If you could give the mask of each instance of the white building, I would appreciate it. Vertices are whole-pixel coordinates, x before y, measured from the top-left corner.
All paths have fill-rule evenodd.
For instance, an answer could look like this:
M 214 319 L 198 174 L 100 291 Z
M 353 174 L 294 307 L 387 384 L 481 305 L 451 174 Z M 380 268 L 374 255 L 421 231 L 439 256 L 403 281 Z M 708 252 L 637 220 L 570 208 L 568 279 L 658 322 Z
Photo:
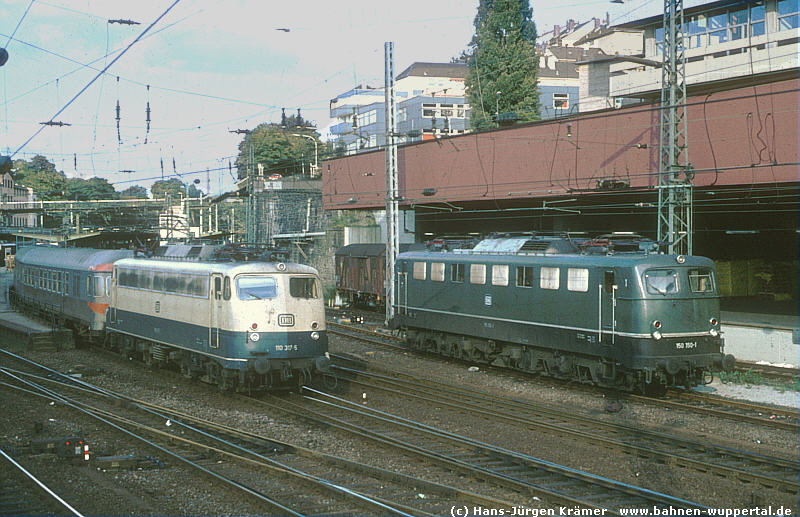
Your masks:
M 9 172 L 2 175 L 2 186 L 0 186 L 0 201 L 4 208 L 8 208 L 7 202 L 32 202 L 36 200 L 35 194 L 31 188 L 26 187 L 16 184 L 13 177 Z M 23 211 L 6 211 L 2 222 L 3 226 L 15 228 L 32 228 L 37 226 L 37 216 L 34 212 L 26 213 Z M 25 206 L 17 208 L 22 210 Z

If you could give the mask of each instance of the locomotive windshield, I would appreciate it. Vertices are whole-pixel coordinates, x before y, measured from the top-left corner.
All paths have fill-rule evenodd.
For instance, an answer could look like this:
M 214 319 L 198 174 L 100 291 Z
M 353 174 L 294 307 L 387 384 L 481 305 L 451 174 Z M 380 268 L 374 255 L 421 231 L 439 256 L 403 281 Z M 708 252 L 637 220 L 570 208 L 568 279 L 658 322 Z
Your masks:
M 314 299 L 319 298 L 319 291 L 318 284 L 315 278 L 311 277 L 290 277 L 290 296 L 297 298 Z
M 713 278 L 711 270 L 706 268 L 698 268 L 696 269 L 690 269 L 688 273 L 690 288 L 693 293 L 698 293 L 713 292 L 714 290 Z
M 644 275 L 647 292 L 651 294 L 658 294 L 663 295 L 678 293 L 678 284 L 677 271 L 674 269 L 651 269 L 646 271 Z
M 245 276 L 236 278 L 236 290 L 238 298 L 242 300 L 248 300 L 269 299 L 277 297 L 277 283 L 274 277 L 268 276 Z

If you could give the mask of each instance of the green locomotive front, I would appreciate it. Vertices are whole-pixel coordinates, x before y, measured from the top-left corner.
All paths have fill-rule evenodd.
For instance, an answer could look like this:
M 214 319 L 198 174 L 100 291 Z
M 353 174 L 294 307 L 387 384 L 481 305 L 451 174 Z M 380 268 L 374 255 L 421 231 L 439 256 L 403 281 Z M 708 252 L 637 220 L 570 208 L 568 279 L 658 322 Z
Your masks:
M 473 250 L 450 253 L 412 252 L 398 256 L 394 325 L 405 329 L 409 345 L 419 350 L 600 385 L 632 390 L 659 391 L 668 386 L 692 386 L 703 383 L 714 369 L 731 369 L 734 357 L 724 355 L 719 320 L 719 299 L 713 262 L 705 258 L 656 254 L 647 252 L 588 254 L 576 248 L 523 237 L 487 240 Z

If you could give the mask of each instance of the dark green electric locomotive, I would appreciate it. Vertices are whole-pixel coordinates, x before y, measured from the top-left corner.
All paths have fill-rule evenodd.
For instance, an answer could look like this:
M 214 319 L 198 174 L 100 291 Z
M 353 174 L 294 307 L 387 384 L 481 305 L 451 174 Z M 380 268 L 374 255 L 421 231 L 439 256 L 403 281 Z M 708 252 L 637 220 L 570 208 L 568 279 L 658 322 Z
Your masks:
M 724 355 L 720 327 L 719 295 L 713 261 L 703 257 L 654 253 L 653 243 L 628 239 L 617 247 L 611 238 L 577 243 L 569 239 L 531 236 L 506 236 L 486 239 L 473 249 L 448 252 L 411 252 L 399 254 L 396 264 L 396 294 L 394 326 L 405 329 L 409 345 L 414 349 L 573 380 L 629 390 L 660 392 L 671 386 L 689 387 L 708 382 L 712 370 L 731 369 L 735 361 L 732 355 Z

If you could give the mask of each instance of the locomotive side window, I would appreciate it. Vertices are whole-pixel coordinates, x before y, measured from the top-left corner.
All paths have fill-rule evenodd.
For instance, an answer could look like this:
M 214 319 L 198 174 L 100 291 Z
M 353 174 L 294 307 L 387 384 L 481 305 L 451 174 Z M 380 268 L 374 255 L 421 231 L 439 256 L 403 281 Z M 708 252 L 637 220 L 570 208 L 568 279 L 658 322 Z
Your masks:
M 689 283 L 691 291 L 697 293 L 713 292 L 714 290 L 713 277 L 710 269 L 702 268 L 692 269 L 688 270 Z
M 663 295 L 677 293 L 678 291 L 678 284 L 677 271 L 673 269 L 650 269 L 644 273 L 647 292 L 651 294 L 659 294 Z
M 588 269 L 582 268 L 568 268 L 567 273 L 568 273 L 567 288 L 569 291 L 586 292 L 588 291 L 589 280 Z
M 461 263 L 455 263 L 451 265 L 451 281 L 458 283 L 463 283 L 465 279 L 465 265 Z
M 276 278 L 269 276 L 247 276 L 236 278 L 236 290 L 238 298 L 242 300 L 254 300 L 275 298 L 278 294 Z
M 545 289 L 551 290 L 555 290 L 559 289 L 560 272 L 559 268 L 547 267 L 542 267 L 540 270 L 540 288 Z
M 433 262 L 435 263 L 431 263 L 431 280 L 438 282 L 443 282 L 445 278 L 445 267 L 444 263 L 437 263 Z
M 231 299 L 231 282 L 230 277 L 225 276 L 224 280 L 223 295 L 223 299 L 227 301 Z
M 222 299 L 222 278 L 218 277 L 214 277 L 214 286 L 213 290 L 214 294 L 214 300 L 218 300 Z
M 475 284 L 482 285 L 486 283 L 486 264 L 470 264 L 470 283 Z
M 507 286 L 509 282 L 509 269 L 508 265 L 492 265 L 492 285 Z
M 516 285 L 519 287 L 523 287 L 532 288 L 534 284 L 534 268 L 529 266 L 516 267 Z
M 315 278 L 311 277 L 290 277 L 290 295 L 295 298 L 314 299 L 319 298 L 319 293 L 318 284 Z
M 413 262 L 413 279 L 418 280 L 426 280 L 427 263 L 425 262 Z
M 613 291 L 613 287 L 615 284 L 615 271 L 604 271 L 604 278 L 603 287 L 606 294 L 611 294 Z

